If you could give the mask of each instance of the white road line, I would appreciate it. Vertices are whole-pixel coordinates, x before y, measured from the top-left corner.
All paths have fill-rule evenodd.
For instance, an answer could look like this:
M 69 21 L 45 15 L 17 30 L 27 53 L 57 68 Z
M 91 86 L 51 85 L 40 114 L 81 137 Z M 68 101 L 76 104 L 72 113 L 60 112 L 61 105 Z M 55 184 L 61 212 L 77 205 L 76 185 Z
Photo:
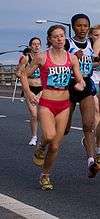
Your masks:
M 12 99 L 12 97 L 2 96 L 0 96 L 1 99 Z M 16 100 L 20 100 L 22 98 L 15 97 L 14 99 Z
M 80 127 L 71 126 L 71 129 L 82 131 L 83 129 Z M 25 122 L 29 123 L 31 121 L 28 119 L 26 119 Z
M 4 195 L 0 193 L 0 206 L 6 209 L 8 209 L 17 214 L 27 219 L 58 219 L 58 218 L 43 211 L 31 206 L 25 204 L 15 199 L 8 196 Z
M 82 131 L 83 129 L 80 127 L 71 126 L 71 129 Z M 12 97 L 0 96 L 0 98 L 8 99 L 12 99 Z M 15 100 L 20 100 L 22 98 L 19 98 L 15 97 Z M 26 122 L 30 122 L 31 121 L 27 119 Z M 79 105 L 79 103 L 76 104 Z
M 77 127 L 71 126 L 71 129 L 78 130 L 82 131 L 83 129 L 81 127 Z
M 6 118 L 8 116 L 2 115 L 0 113 L 0 118 Z
M 28 123 L 30 123 L 30 120 L 28 119 L 24 120 Z

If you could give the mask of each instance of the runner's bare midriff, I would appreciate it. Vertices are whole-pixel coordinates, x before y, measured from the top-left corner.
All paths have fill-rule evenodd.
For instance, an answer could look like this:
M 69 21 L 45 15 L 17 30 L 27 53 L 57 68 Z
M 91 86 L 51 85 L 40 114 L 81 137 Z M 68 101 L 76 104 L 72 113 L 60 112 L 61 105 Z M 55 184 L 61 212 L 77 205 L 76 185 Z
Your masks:
M 59 100 L 65 100 L 69 99 L 69 91 L 67 90 L 58 90 L 60 91 L 53 89 L 44 89 L 42 92 L 42 97 L 46 99 Z

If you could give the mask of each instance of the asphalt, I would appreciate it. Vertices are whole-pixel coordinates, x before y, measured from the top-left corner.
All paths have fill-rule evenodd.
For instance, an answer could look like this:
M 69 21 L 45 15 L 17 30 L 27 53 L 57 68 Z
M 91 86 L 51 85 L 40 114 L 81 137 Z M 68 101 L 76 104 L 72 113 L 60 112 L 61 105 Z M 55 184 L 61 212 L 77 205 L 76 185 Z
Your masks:
M 82 132 L 81 130 L 73 129 L 72 128 L 68 136 L 64 136 L 59 153 L 59 154 L 52 171 L 51 178 L 54 183 L 54 190 L 47 192 L 41 190 L 39 183 L 39 177 L 41 170 L 32 163 L 32 158 L 35 148 L 28 145 L 28 143 L 31 137 L 30 124 L 26 121 L 29 119 L 29 115 L 26 110 L 25 101 L 23 104 L 20 100 L 16 100 L 12 103 L 11 99 L 0 98 L 0 115 L 4 115 L 0 117 L 0 193 L 18 200 L 21 202 L 39 209 L 55 216 L 60 219 L 100 219 L 100 174 L 97 175 L 95 179 L 89 179 L 87 176 L 87 159 L 86 155 L 85 150 L 81 144 Z M 19 218 L 23 219 L 23 217 L 15 213 L 4 208 L 0 207 L 0 219 L 4 218 L 5 219 L 15 219 Z M 77 127 L 81 127 L 81 120 L 78 105 L 73 116 L 73 121 L 72 126 Z M 41 133 L 39 128 L 38 133 L 39 137 Z M 37 219 L 34 216 L 33 219 Z

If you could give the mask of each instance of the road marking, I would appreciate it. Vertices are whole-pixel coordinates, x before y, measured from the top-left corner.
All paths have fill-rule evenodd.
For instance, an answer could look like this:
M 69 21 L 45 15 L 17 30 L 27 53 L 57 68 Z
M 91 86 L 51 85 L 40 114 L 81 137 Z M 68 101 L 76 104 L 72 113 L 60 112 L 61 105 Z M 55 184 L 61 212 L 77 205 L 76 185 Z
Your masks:
M 4 195 L 0 193 L 0 206 L 13 212 L 27 219 L 60 219 L 43 211 L 36 208 L 23 203 L 24 202 L 21 202 L 15 199 L 8 196 Z
M 80 127 L 71 126 L 71 129 L 82 131 L 83 129 Z M 0 98 L 8 99 L 12 99 L 12 97 L 0 96 Z M 18 100 L 22 99 L 20 98 L 14 97 L 16 98 L 13 99 Z M 31 121 L 27 119 L 26 122 L 30 123 L 29 122 Z M 76 104 L 79 105 L 79 103 Z
M 71 126 L 71 129 L 78 130 L 82 131 L 83 129 L 81 127 L 77 127 Z
M 12 97 L 2 96 L 0 96 L 1 99 L 12 99 Z M 15 97 L 14 99 L 16 100 L 20 100 L 22 98 Z
M 0 114 L 0 118 L 6 118 L 7 116 Z
M 80 127 L 71 126 L 71 129 L 82 131 L 83 129 Z M 28 119 L 24 120 L 28 123 L 31 121 Z
M 30 120 L 28 119 L 24 120 L 28 123 L 30 123 Z

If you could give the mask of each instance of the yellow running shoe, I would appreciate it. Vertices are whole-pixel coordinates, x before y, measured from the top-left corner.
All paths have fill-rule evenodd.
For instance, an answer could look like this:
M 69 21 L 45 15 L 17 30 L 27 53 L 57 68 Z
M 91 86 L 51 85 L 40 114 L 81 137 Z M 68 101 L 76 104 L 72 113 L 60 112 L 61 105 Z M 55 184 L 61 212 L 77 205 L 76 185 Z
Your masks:
M 38 146 L 34 154 L 33 158 L 33 162 L 34 164 L 39 166 L 43 166 L 45 157 L 45 151 L 43 147 L 39 146 Z
M 49 177 L 44 175 L 41 177 L 40 176 L 40 181 L 39 181 L 42 189 L 45 190 L 52 190 L 53 188 L 53 184 L 51 182 Z
M 96 154 L 96 161 L 99 165 L 100 163 L 100 154 Z

